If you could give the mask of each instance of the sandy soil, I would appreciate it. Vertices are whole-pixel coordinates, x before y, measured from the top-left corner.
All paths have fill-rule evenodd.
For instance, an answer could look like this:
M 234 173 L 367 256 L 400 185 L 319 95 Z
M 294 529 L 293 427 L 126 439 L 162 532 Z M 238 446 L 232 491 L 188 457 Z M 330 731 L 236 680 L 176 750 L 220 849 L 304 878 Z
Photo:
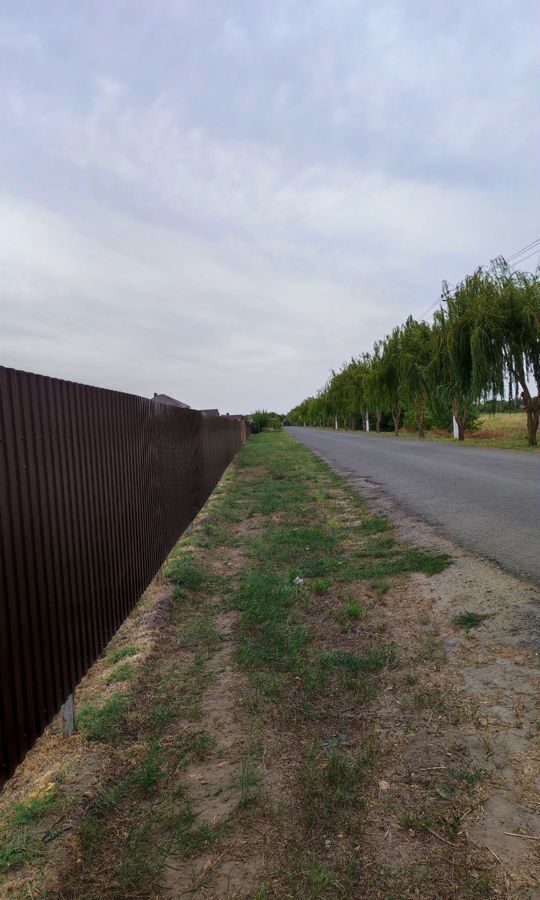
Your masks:
M 364 479 L 350 479 L 374 511 L 389 515 L 397 525 L 402 539 L 452 556 L 453 564 L 440 574 L 430 577 L 412 574 L 406 595 L 394 593 L 387 603 L 395 638 L 405 649 L 424 627 L 435 628 L 446 664 L 433 673 L 432 682 L 455 709 L 464 711 L 455 725 L 440 726 L 432 716 L 423 733 L 401 742 L 401 754 L 411 769 L 418 769 L 418 751 L 430 754 L 422 762 L 440 772 L 450 765 L 453 744 L 463 754 L 464 748 L 469 762 L 488 775 L 482 782 L 483 800 L 465 820 L 466 835 L 477 845 L 487 848 L 503 865 L 509 880 L 509 896 L 540 899 L 540 593 L 535 586 L 512 576 L 492 562 L 467 552 L 425 523 L 401 512 L 378 488 Z M 464 610 L 490 616 L 467 635 L 451 623 Z

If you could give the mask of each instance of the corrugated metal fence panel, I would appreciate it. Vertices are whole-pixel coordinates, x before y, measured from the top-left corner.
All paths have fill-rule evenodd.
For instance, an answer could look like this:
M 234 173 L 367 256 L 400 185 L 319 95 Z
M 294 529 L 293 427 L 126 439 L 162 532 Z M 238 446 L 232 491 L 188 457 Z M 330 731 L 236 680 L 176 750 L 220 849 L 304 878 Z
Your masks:
M 195 411 L 160 404 L 144 398 L 68 382 L 0 367 L 0 785 L 13 771 L 136 603 L 182 532 L 194 518 L 246 437 L 244 423 L 221 417 L 206 417 Z

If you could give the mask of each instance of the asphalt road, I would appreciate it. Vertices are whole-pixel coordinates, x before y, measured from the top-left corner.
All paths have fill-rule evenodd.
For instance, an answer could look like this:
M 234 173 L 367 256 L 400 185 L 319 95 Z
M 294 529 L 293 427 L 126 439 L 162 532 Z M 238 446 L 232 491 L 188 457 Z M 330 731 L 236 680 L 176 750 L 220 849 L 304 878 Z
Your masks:
M 496 561 L 508 570 L 540 584 L 540 455 L 510 451 L 416 441 L 358 433 L 351 434 L 299 427 L 287 428 L 290 434 L 321 454 L 340 471 L 370 480 L 408 512 L 418 516 L 443 530 L 462 546 Z

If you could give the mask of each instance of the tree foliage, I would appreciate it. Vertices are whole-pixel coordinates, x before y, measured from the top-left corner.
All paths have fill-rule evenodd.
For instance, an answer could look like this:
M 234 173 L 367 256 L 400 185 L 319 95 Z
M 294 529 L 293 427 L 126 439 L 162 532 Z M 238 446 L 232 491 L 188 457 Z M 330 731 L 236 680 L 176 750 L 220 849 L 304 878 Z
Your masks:
M 520 398 L 527 413 L 528 442 L 536 446 L 540 415 L 540 273 L 514 272 L 501 257 L 486 268 L 479 268 L 460 282 L 453 291 L 443 282 L 441 302 L 431 324 L 410 317 L 383 339 L 376 342 L 371 352 L 352 359 L 331 375 L 324 387 L 314 396 L 307 398 L 289 413 L 288 422 L 307 425 L 365 428 L 372 419 L 378 431 L 391 418 L 396 436 L 405 415 L 414 421 L 420 437 L 424 436 L 427 422 L 447 419 L 451 411 L 457 422 L 460 440 L 474 417 L 476 405 L 492 398 Z

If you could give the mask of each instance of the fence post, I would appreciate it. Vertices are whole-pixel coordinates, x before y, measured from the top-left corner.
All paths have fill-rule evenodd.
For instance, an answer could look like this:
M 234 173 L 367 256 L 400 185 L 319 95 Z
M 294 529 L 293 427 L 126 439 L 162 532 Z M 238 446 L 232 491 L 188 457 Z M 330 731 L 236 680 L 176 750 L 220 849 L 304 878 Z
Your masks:
M 61 707 L 62 729 L 64 737 L 69 737 L 74 733 L 75 727 L 75 712 L 74 695 L 72 692 Z

